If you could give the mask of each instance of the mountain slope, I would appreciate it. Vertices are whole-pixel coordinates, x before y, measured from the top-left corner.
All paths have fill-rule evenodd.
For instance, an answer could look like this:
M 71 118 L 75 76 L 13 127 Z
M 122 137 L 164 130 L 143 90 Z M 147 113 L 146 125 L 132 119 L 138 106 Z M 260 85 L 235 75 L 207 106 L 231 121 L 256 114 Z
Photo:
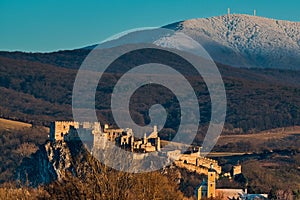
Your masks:
M 76 49 L 74 50 L 66 50 L 48 53 L 31 53 L 17 52 L 19 51 L 14 52 L 0 51 L 0 56 L 7 58 L 8 58 L 21 61 L 29 61 L 34 62 L 51 65 L 59 67 L 74 69 L 78 69 L 85 58 L 91 50 L 92 49 Z
M 277 127 L 299 125 L 300 121 L 299 108 L 300 110 L 300 71 L 295 71 L 268 69 L 251 69 L 235 68 L 223 65 L 218 65 L 221 74 L 225 83 L 228 107 L 226 121 L 226 127 L 241 128 L 242 132 L 248 132 L 253 129 L 256 130 L 263 130 Z M 72 88 L 76 74 L 76 70 L 57 67 L 52 65 L 43 64 L 39 62 L 25 61 L 0 57 L 0 90 L 1 94 L 0 113 L 0 117 L 15 119 L 36 124 L 41 124 L 48 125 L 49 121 L 60 120 L 72 120 L 72 110 L 71 105 L 72 99 Z M 113 123 L 112 115 L 109 110 L 109 94 L 112 81 L 117 77 L 111 74 L 109 78 L 102 86 L 105 90 L 98 90 L 96 94 L 97 99 L 96 104 L 99 119 L 103 122 Z M 210 104 L 209 97 L 204 85 L 199 77 L 191 77 L 192 83 L 196 85 L 195 89 L 201 96 L 200 103 L 202 115 L 202 122 L 205 123 L 210 119 Z M 147 117 L 146 104 L 145 99 L 137 99 L 132 111 L 144 124 Z M 166 96 L 161 96 L 158 92 L 144 93 L 149 99 L 166 100 Z M 168 127 L 174 126 L 171 121 Z M 76 53 L 73 58 L 76 60 Z
M 293 69 L 300 69 L 300 22 L 292 22 L 247 15 L 226 15 L 222 16 L 209 18 L 192 19 L 168 25 L 164 27 L 173 29 L 184 33 L 196 40 L 205 48 L 215 61 L 237 67 L 247 67 Z

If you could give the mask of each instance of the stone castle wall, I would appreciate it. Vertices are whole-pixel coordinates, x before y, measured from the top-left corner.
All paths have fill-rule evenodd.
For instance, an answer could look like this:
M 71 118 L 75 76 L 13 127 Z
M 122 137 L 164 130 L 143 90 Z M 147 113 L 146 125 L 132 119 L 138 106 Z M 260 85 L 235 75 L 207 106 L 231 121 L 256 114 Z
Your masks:
M 199 174 L 203 174 L 208 175 L 208 170 L 209 168 L 198 166 L 192 164 L 188 164 L 187 162 L 187 164 L 180 161 L 174 161 L 175 165 L 178 167 L 186 169 L 191 172 L 195 172 Z
M 179 161 L 185 164 L 193 165 L 197 167 L 203 167 L 207 169 L 209 169 L 212 163 L 212 166 L 213 164 L 215 170 L 216 170 L 218 174 L 221 174 L 222 169 L 221 168 L 218 164 L 219 163 L 215 160 L 209 158 L 203 157 L 200 156 L 199 153 L 194 153 L 190 154 L 181 154 L 179 157 Z
M 78 122 L 70 121 L 55 121 L 50 124 L 50 140 L 55 141 L 59 141 L 64 139 L 64 135 L 68 134 L 70 130 L 70 127 L 73 126 L 75 128 L 79 128 L 79 124 Z
M 63 138 L 73 138 L 74 131 L 72 131 L 72 127 L 75 129 L 84 129 L 91 130 L 91 133 L 93 133 L 93 131 L 101 131 L 100 128 L 100 123 L 98 122 L 93 123 L 89 122 L 85 122 L 79 123 L 81 122 L 67 121 L 55 121 L 50 124 L 50 140 L 53 141 L 60 141 L 65 139 Z M 66 137 L 65 136 L 69 134 L 71 135 Z

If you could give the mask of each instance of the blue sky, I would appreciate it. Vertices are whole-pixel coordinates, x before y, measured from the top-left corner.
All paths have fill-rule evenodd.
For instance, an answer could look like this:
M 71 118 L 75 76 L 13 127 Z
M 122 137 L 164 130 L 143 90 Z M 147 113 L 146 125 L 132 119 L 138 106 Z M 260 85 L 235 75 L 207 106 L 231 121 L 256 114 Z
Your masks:
M 254 9 L 258 10 L 256 15 L 293 21 L 300 21 L 300 0 L 294 0 L 287 1 L 279 0 L 88 0 L 84 1 L 72 0 L 0 0 L 0 50 L 36 52 L 40 52 L 55 51 L 63 49 L 72 49 L 86 46 L 97 43 L 113 35 L 126 30 L 134 28 L 160 26 L 186 19 L 208 17 L 222 15 L 226 13 L 229 6 L 234 13 L 252 14 Z

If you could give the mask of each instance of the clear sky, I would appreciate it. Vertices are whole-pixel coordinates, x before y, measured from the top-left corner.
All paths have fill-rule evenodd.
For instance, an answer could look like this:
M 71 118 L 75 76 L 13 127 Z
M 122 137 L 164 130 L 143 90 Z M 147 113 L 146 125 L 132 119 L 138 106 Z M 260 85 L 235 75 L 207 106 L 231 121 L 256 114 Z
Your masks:
M 222 15 L 227 13 L 227 7 L 231 8 L 232 13 L 252 14 L 254 9 L 258 10 L 256 15 L 261 16 L 294 21 L 300 21 L 300 0 L 192 0 L 84 0 L 0 0 L 0 50 L 36 52 L 55 51 L 63 49 L 72 49 L 98 43 L 110 36 L 123 31 L 134 28 L 160 26 L 174 22 L 192 18 L 198 18 Z

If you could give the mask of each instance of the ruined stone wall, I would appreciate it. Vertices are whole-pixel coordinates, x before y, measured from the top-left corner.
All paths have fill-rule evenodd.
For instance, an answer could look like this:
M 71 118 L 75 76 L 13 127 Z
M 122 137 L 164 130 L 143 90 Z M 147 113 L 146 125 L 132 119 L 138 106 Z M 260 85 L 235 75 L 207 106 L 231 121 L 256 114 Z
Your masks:
M 174 161 L 175 165 L 178 167 L 186 169 L 191 172 L 195 172 L 199 174 L 203 174 L 207 175 L 208 173 L 208 168 L 206 168 L 198 166 L 191 164 L 186 164 L 180 161 Z
M 74 134 L 69 130 L 71 130 L 71 126 L 75 128 L 73 129 L 80 129 L 85 130 L 83 129 L 90 130 L 91 132 L 91 134 L 98 133 L 102 132 L 101 131 L 100 123 L 98 122 L 82 122 L 82 123 L 71 121 L 54 121 L 56 122 L 52 122 L 50 126 L 50 140 L 53 141 L 60 141 L 65 139 L 63 138 L 72 138 Z M 65 136 L 70 133 L 73 134 L 68 137 L 65 137 Z M 76 133 L 75 136 L 73 137 L 76 137 Z
M 211 165 L 212 163 L 215 170 L 216 170 L 218 174 L 221 174 L 221 170 L 222 170 L 220 166 L 219 166 L 217 161 L 209 158 L 201 157 L 196 153 L 192 153 L 194 154 L 181 154 L 179 157 L 179 161 L 180 161 L 185 164 L 188 164 L 193 165 L 197 167 L 203 167 L 209 169 Z
M 233 166 L 232 171 L 232 176 L 234 176 L 242 173 L 242 166 L 240 165 L 235 165 L 237 166 Z
M 75 128 L 79 128 L 79 124 L 78 122 L 70 121 L 56 121 L 52 123 L 51 122 L 50 131 L 50 140 L 55 141 L 60 141 L 64 139 L 64 135 L 68 133 L 70 129 L 70 126 L 73 126 Z

